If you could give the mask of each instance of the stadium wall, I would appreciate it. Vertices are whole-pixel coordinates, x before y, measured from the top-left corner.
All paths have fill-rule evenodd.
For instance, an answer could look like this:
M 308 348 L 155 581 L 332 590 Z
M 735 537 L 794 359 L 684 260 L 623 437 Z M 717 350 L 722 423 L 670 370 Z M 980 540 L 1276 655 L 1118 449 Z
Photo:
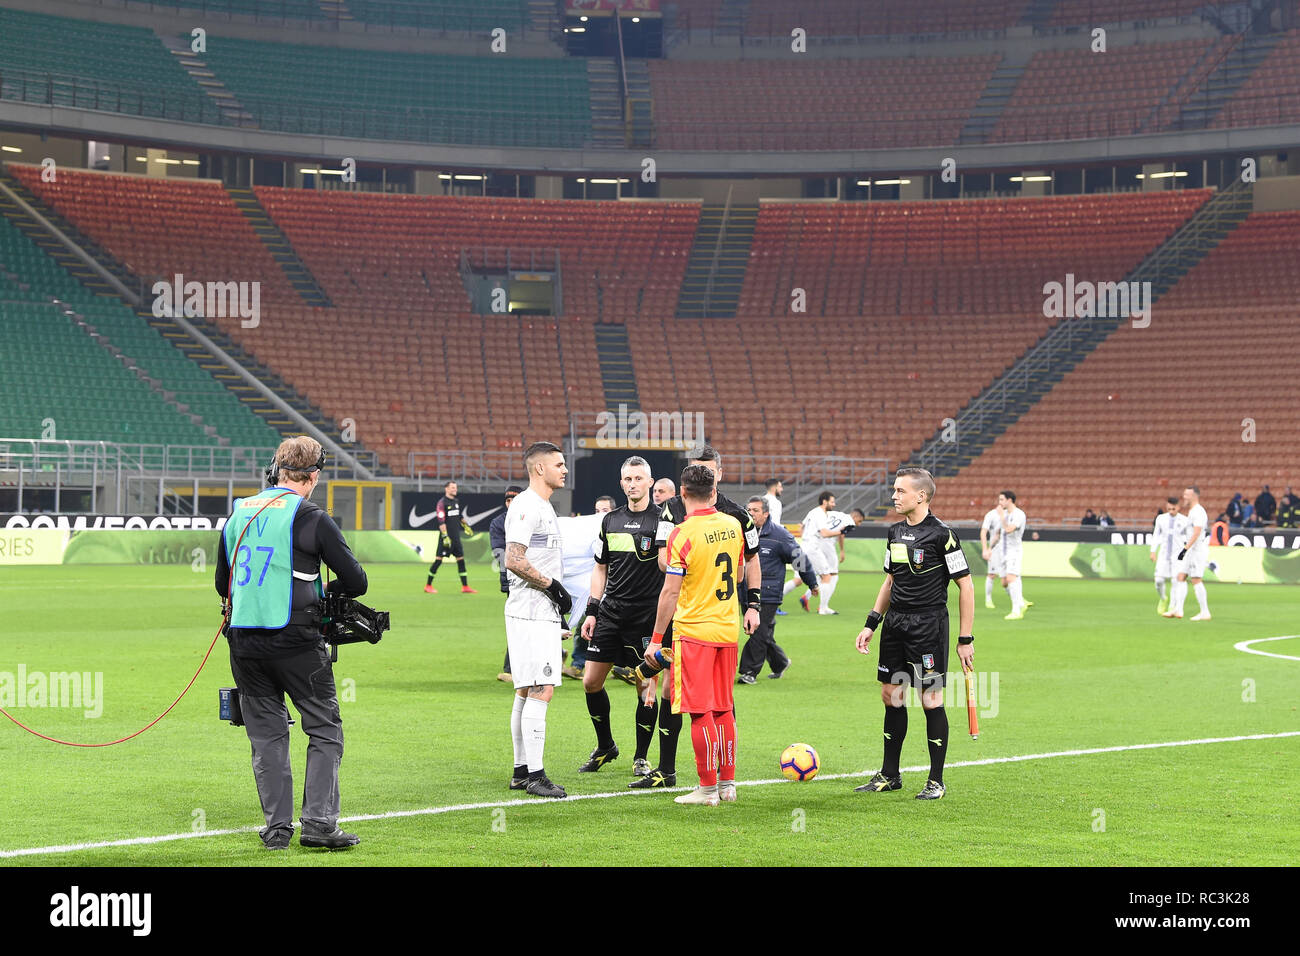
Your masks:
M 188 565 L 197 573 L 210 573 L 221 537 L 214 530 L 81 530 L 0 528 L 0 566 L 101 564 L 116 565 Z M 1023 576 L 1099 580 L 1151 580 L 1152 570 L 1148 546 L 1068 542 L 1025 542 Z M 1206 579 L 1210 583 L 1300 584 L 1300 550 L 1229 546 L 1212 548 Z M 437 531 L 345 531 L 350 546 L 361 563 L 427 564 L 437 545 Z M 844 572 L 875 572 L 883 565 L 884 539 L 848 539 Z M 487 533 L 480 532 L 463 537 L 467 561 L 482 566 L 492 561 Z M 978 542 L 966 541 L 962 546 L 973 574 L 978 578 L 987 574 L 987 563 L 982 559 Z

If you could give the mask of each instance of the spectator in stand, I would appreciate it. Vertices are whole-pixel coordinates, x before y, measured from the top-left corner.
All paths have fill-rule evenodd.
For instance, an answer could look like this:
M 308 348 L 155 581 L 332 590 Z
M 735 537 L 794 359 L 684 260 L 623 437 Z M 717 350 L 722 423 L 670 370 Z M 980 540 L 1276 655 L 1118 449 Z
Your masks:
M 1242 501 L 1242 495 L 1238 493 L 1233 496 L 1229 504 L 1225 510 L 1225 515 L 1230 527 L 1237 528 L 1241 526 L 1244 520 Z
M 1292 488 L 1288 486 L 1284 495 L 1279 504 L 1277 514 L 1277 522 L 1279 527 L 1290 528 L 1296 527 L 1300 517 L 1300 498 L 1293 493 Z
M 1242 526 L 1248 528 L 1257 528 L 1261 526 L 1259 519 L 1254 507 L 1247 498 L 1243 495 L 1242 504 Z
M 1098 523 L 1100 527 L 1115 527 L 1115 523 L 1114 521 L 1106 510 L 1103 509 L 1098 519 Z
M 1100 523 L 1098 518 L 1092 509 L 1087 508 L 1081 522 L 1081 526 L 1096 526 Z
M 1270 492 L 1268 485 L 1264 485 L 1260 494 L 1255 498 L 1254 506 L 1261 526 L 1271 525 L 1276 517 L 1276 501 Z

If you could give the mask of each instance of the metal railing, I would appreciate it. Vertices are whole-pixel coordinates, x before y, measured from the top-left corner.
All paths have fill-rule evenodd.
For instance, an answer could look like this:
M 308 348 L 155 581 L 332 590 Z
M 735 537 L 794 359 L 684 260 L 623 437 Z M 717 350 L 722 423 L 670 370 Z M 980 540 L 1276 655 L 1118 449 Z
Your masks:
M 421 482 L 425 479 L 477 483 L 513 481 L 526 484 L 522 453 L 522 449 L 514 450 L 482 451 L 442 450 L 426 452 L 409 452 L 407 475 Z
M 14 438 L 0 438 L 0 471 L 13 470 L 35 475 L 58 471 L 162 475 L 178 478 L 259 478 L 275 451 L 275 446 L 221 446 Z M 354 478 L 355 472 L 328 454 L 324 475 L 331 478 Z M 351 452 L 360 461 L 373 467 L 377 460 L 376 452 Z

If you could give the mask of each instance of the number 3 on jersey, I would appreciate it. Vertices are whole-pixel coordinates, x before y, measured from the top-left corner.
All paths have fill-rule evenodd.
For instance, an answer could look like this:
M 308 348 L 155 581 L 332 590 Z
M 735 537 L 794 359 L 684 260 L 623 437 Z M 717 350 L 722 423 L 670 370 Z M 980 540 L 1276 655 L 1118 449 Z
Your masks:
M 251 579 L 252 573 L 251 559 L 253 550 L 247 545 L 242 545 L 238 548 L 236 566 L 242 572 L 242 576 L 235 581 L 235 585 L 241 587 L 247 585 Z M 266 557 L 256 584 L 257 588 L 262 586 L 274 552 L 274 547 L 267 547 L 259 546 L 254 549 L 258 552 L 266 552 Z
M 726 552 L 721 552 L 716 556 L 715 566 L 723 568 L 721 572 L 721 580 L 725 587 L 725 591 L 721 588 L 715 590 L 716 597 L 721 601 L 731 600 L 735 593 L 734 568 L 731 555 Z

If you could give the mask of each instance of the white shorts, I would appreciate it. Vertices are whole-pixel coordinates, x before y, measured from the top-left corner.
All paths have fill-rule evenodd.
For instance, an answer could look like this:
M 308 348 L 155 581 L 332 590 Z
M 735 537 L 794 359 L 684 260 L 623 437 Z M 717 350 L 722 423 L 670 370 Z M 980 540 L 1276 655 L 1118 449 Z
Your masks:
M 823 576 L 838 573 L 838 557 L 831 543 L 831 538 L 800 545 L 804 553 L 808 557 L 811 568 L 816 575 Z
M 990 556 L 988 560 L 988 574 L 999 577 L 1003 574 L 1003 565 L 1002 554 L 999 548 L 995 546 L 990 549 Z
M 1154 566 L 1154 577 L 1157 579 L 1172 579 L 1177 573 L 1176 565 L 1179 563 L 1176 560 L 1175 553 L 1168 553 L 1161 555 L 1157 555 L 1157 559 Z
M 560 685 L 562 678 L 561 630 L 557 622 L 527 620 L 507 616 L 505 620 L 507 641 L 513 680 L 515 689 L 537 685 Z
M 995 555 L 998 560 L 1000 576 L 1014 575 L 1021 576 L 1021 570 L 1023 549 L 1018 547 L 1013 549 L 1007 549 L 1004 553 L 999 547 Z
M 1176 561 L 1175 568 L 1178 574 L 1185 573 L 1188 578 L 1203 578 L 1207 567 L 1209 557 L 1208 548 L 1191 550 L 1182 561 Z

